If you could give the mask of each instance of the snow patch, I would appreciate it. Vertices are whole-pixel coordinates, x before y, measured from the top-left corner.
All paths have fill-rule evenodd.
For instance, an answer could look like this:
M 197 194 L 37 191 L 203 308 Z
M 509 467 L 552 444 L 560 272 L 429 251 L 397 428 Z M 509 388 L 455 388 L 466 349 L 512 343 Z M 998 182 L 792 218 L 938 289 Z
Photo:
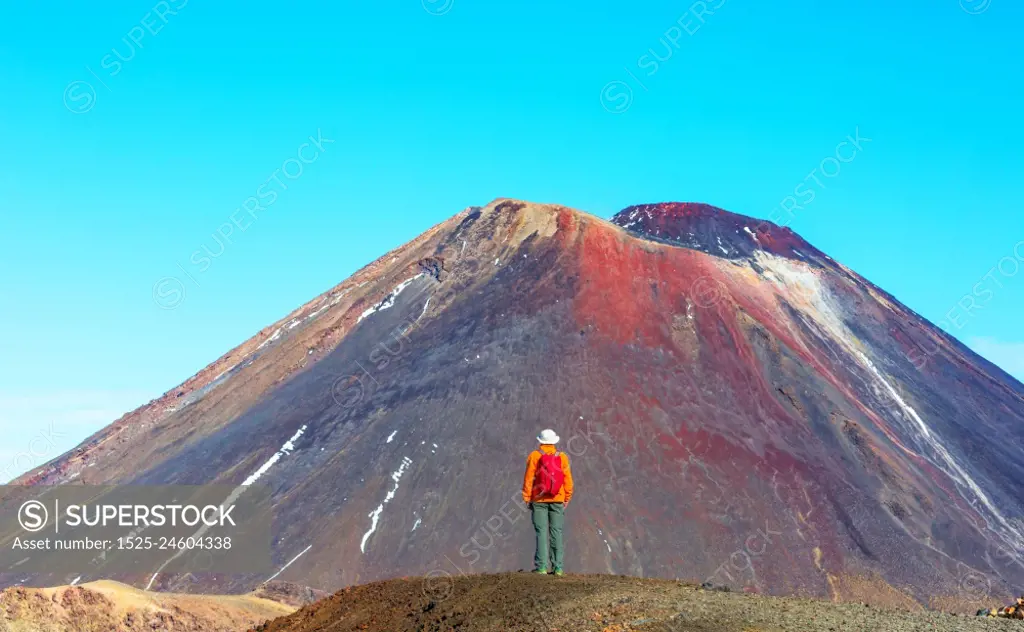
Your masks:
M 351 293 L 352 288 L 349 288 L 339 293 L 336 297 L 334 297 L 330 304 L 332 306 L 338 304 L 350 291 Z M 357 287 L 361 287 L 367 283 L 363 282 Z
M 358 318 L 357 323 L 361 321 L 365 318 L 377 312 L 385 310 L 393 306 L 398 295 L 415 280 L 423 276 L 425 273 L 420 273 L 401 283 L 397 286 L 385 297 L 381 303 L 366 310 Z
M 246 479 L 242 484 L 235 488 L 221 504 L 222 507 L 229 507 L 254 483 L 284 456 L 291 454 L 295 449 L 294 442 L 300 438 L 308 426 L 304 425 L 293 434 L 272 457 L 265 462 L 260 468 Z M 145 589 L 149 591 L 161 572 L 172 562 L 183 554 L 187 550 L 183 547 L 160 565 L 151 577 Z M 203 524 L 196 532 L 193 537 L 198 539 L 202 537 L 209 527 Z M 294 561 L 294 560 L 280 570 L 278 574 Z
M 391 443 L 397 433 L 397 429 L 396 431 L 394 431 L 387 437 L 386 442 L 387 444 Z
M 265 346 L 277 340 L 280 336 L 283 328 L 278 328 L 272 335 L 271 337 L 266 340 L 257 347 L 257 351 L 261 349 Z
M 264 583 L 268 582 L 273 580 L 283 573 L 286 569 L 301 557 L 313 547 L 310 545 L 300 553 L 287 563 L 276 573 L 265 581 Z
M 400 464 L 399 469 L 392 473 L 391 478 L 395 482 L 394 486 L 387 494 L 385 498 L 379 506 L 367 516 L 371 519 L 371 525 L 368 531 L 364 535 L 361 542 L 360 547 L 361 552 L 365 553 L 365 547 L 368 540 L 375 531 L 377 527 L 380 516 L 384 510 L 384 506 L 393 499 L 399 486 L 399 482 L 406 469 L 412 464 L 412 460 L 407 457 L 403 457 L 402 463 Z
M 210 385 L 211 387 L 219 380 L 228 373 L 238 366 L 237 364 L 231 366 L 219 374 L 211 380 Z
M 304 318 L 307 320 L 312 320 L 331 307 L 339 303 L 353 288 L 350 287 L 339 293 L 337 296 L 329 295 L 325 297 L 321 300 L 321 305 L 329 299 L 333 299 L 329 304 L 324 305 Z
M 254 483 L 284 456 L 288 455 L 295 450 L 294 442 L 303 434 L 307 427 L 304 424 L 293 436 L 282 445 L 281 449 L 268 459 L 257 471 L 252 474 L 242 483 L 242 487 L 247 487 Z
M 328 309 L 329 309 L 330 305 L 327 305 L 317 310 L 306 317 L 306 320 L 312 319 L 314 318 L 324 311 Z

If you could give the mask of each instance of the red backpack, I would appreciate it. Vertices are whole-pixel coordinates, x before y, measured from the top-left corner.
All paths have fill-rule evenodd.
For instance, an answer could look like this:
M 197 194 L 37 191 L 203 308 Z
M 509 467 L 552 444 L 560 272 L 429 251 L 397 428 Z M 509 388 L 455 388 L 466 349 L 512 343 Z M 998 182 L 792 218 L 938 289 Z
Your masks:
M 533 485 L 533 498 L 539 500 L 551 500 L 561 491 L 564 484 L 564 473 L 562 467 L 562 461 L 560 453 L 556 450 L 555 454 L 549 454 L 542 452 L 535 473 Z

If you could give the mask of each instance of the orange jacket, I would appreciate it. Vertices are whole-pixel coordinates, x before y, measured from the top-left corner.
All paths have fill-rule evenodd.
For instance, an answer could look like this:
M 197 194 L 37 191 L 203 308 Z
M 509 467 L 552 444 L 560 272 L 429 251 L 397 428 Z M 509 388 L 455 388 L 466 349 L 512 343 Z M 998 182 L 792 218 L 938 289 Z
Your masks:
M 542 444 L 539 449 L 532 452 L 528 456 L 522 492 L 523 502 L 562 503 L 568 505 L 573 495 L 573 482 L 568 455 L 564 452 L 560 452 L 564 477 L 564 483 L 562 488 L 554 498 L 533 500 L 533 487 L 535 472 L 541 456 L 541 451 L 547 454 L 553 454 L 557 451 L 554 445 Z

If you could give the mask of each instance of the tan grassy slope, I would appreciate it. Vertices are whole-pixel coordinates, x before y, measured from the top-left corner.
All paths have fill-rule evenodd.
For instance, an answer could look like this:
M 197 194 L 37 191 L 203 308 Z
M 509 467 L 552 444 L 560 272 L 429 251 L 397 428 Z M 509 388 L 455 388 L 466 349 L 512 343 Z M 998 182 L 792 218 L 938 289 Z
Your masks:
M 142 631 L 235 632 L 293 612 L 296 608 L 254 595 L 214 596 L 146 592 L 117 582 L 100 581 L 82 585 L 53 588 L 10 588 L 0 593 L 0 632 L 129 632 Z
M 254 628 L 256 632 L 698 632 L 962 632 L 1011 630 L 1024 631 L 1024 622 L 951 615 L 919 609 L 913 610 L 797 598 L 785 598 L 707 591 L 678 581 L 595 575 L 540 576 L 527 573 L 509 573 L 496 575 L 446 576 L 392 580 L 348 588 L 291 615 Z

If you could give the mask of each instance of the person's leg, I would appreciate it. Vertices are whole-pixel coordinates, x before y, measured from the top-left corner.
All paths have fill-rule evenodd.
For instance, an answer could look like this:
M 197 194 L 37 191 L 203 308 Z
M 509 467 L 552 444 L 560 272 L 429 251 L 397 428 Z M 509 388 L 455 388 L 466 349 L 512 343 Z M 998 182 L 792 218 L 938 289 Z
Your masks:
M 531 506 L 532 520 L 536 535 L 536 544 L 534 564 L 534 570 L 546 570 L 550 567 L 548 561 L 549 555 L 549 520 L 548 503 L 543 503 L 533 502 Z
M 564 554 L 563 529 L 564 525 L 564 514 L 565 508 L 563 503 L 551 503 L 549 510 L 549 520 L 550 540 L 552 555 L 554 562 L 554 570 L 559 571 L 563 570 Z

